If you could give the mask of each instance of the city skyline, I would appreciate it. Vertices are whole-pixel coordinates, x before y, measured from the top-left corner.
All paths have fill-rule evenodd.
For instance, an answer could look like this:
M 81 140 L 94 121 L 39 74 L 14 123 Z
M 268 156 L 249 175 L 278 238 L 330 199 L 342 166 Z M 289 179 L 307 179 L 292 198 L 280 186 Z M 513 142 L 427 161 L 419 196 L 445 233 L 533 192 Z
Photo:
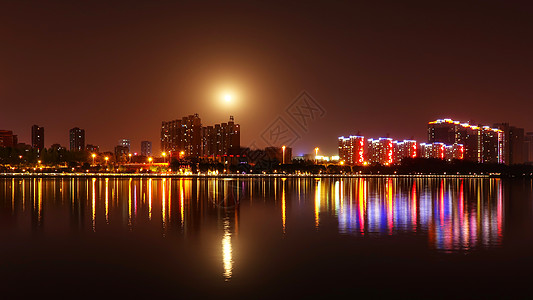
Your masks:
M 430 127 L 433 126 L 443 124 L 449 124 L 465 128 L 473 128 L 477 130 L 493 132 L 506 132 L 501 138 L 509 134 L 513 135 L 515 139 L 521 135 L 521 144 L 520 148 L 522 150 L 524 142 L 529 144 L 533 133 L 526 129 L 517 127 L 512 124 L 506 123 L 494 123 L 494 129 L 487 125 L 476 123 L 470 124 L 470 121 L 464 122 L 456 121 L 450 118 L 441 118 L 434 121 L 426 122 Z M 87 150 L 85 146 L 85 130 L 76 127 L 69 130 L 69 139 L 66 148 L 70 145 L 70 149 L 72 150 L 73 144 L 78 142 L 73 142 L 73 132 L 77 130 L 81 132 L 83 137 L 78 137 L 82 140 L 82 148 L 76 147 L 80 150 L 85 150 L 94 152 L 93 148 L 93 144 L 99 148 L 101 148 L 96 152 L 105 151 L 116 152 L 116 146 L 122 146 L 127 148 L 129 153 L 137 155 L 142 154 L 143 150 L 143 143 L 150 143 L 150 152 L 155 156 L 157 156 L 166 150 L 152 151 L 153 147 L 152 144 L 158 145 L 168 138 L 163 139 L 163 129 L 160 128 L 160 138 L 154 143 L 151 141 L 140 141 L 137 143 L 132 143 L 130 139 L 119 139 L 117 143 L 110 149 L 102 149 L 98 143 L 86 144 L 92 148 Z M 444 145 L 451 146 L 455 144 L 463 145 L 465 141 L 460 139 L 456 141 L 452 141 L 458 138 L 453 136 L 451 140 L 447 137 L 448 133 L 443 133 L 441 138 L 435 138 L 435 133 L 429 130 L 427 138 L 417 139 L 404 139 L 403 142 L 408 142 L 412 141 L 421 145 L 428 143 L 431 144 L 436 142 L 439 143 L 444 143 Z M 195 126 L 200 126 L 197 134 L 199 134 L 197 144 L 198 149 L 202 149 L 206 147 L 204 139 L 207 133 L 206 129 L 213 127 L 203 124 L 197 114 L 193 115 L 198 119 L 198 124 Z M 39 144 L 43 144 L 43 138 L 45 148 L 51 148 L 56 145 L 65 145 L 58 143 L 53 143 L 48 147 L 42 131 L 44 131 L 44 126 L 33 125 L 31 129 L 33 135 L 38 129 L 42 136 L 37 137 Z M 506 163 L 513 162 L 513 159 L 509 157 L 509 145 L 505 145 L 505 154 L 501 153 L 496 155 L 503 156 L 499 160 Z M 528 150 L 524 149 L 526 152 L 522 153 L 520 150 L 520 157 L 524 156 L 524 161 L 520 159 L 518 163 L 526 162 L 530 161 L 529 158 L 533 157 L 533 149 L 528 152 Z M 4 134 L 8 133 L 13 136 L 18 143 L 26 144 L 25 142 L 20 140 L 17 133 L 12 130 L 0 129 Z M 373 140 L 390 139 L 396 143 L 401 142 L 401 139 L 387 135 L 386 137 L 372 138 L 368 138 L 369 142 Z M 334 150 L 325 154 L 329 156 L 340 155 L 338 141 L 335 141 L 336 146 Z M 355 137 L 364 139 L 366 141 L 365 137 L 359 132 L 355 135 L 349 133 L 345 139 L 348 140 Z M 239 133 L 238 136 L 239 144 L 241 149 L 250 148 L 246 145 L 243 145 L 240 141 L 240 125 L 236 124 Z M 298 156 L 310 155 L 318 147 L 316 147 L 307 153 L 294 153 Z M 263 147 L 265 148 L 273 146 L 276 147 L 286 146 L 286 144 L 282 144 L 276 145 L 270 144 Z M 31 144 L 28 144 L 34 148 L 40 148 L 34 145 L 36 142 L 32 136 Z M 181 118 L 180 120 L 172 121 L 167 122 L 163 121 L 163 125 L 172 123 L 173 122 L 182 122 Z M 233 116 L 230 116 L 230 124 L 233 124 Z M 134 147 L 130 145 L 139 144 L 138 151 L 136 146 Z M 192 118 L 194 116 L 189 114 L 188 118 Z M 227 124 L 223 123 L 221 124 L 216 124 L 216 126 Z M 346 161 L 351 161 L 351 158 L 347 158 Z M 251 149 L 262 149 L 258 148 L 251 147 Z M 344 136 L 340 136 L 338 139 L 344 138 Z M 159 149 L 165 149 L 164 145 Z M 322 155 L 324 152 L 322 148 L 321 153 Z M 214 132 L 209 134 L 214 136 Z M 183 117 L 184 121 L 187 117 Z M 501 148 L 504 149 L 502 144 Z M 226 152 L 227 150 L 222 151 Z
M 57 2 L 46 2 L 4 3 L 0 13 L 5 47 L 0 50 L 2 108 L 0 112 L 1 128 L 14 131 L 22 142 L 30 143 L 29 127 L 36 123 L 46 128 L 46 147 L 56 143 L 68 146 L 68 129 L 77 126 L 87 131 L 87 142 L 100 145 L 102 149 L 112 149 L 118 138 L 127 137 L 138 153 L 141 140 L 154 142 L 154 153 L 159 152 L 159 122 L 192 113 L 200 113 L 208 125 L 233 114 L 244 129 L 241 139 L 244 146 L 252 145 L 277 117 L 286 115 L 286 110 L 302 91 L 307 91 L 323 109 L 323 116 L 302 129 L 295 122 L 289 123 L 301 136 L 292 145 L 295 154 L 309 153 L 317 146 L 327 153 L 334 153 L 336 145 L 335 137 L 359 131 L 366 136 L 393 136 L 399 139 L 423 139 L 426 131 L 419 124 L 442 117 L 486 123 L 507 122 L 531 132 L 533 125 L 528 108 L 533 92 L 528 80 L 531 61 L 533 22 L 520 3 L 486 3 L 482 6 L 470 1 L 461 3 L 421 3 L 411 6 L 401 3 L 285 3 L 282 10 L 265 3 L 244 4 L 207 2 L 201 4 L 149 3 L 130 2 L 115 6 L 103 2 L 79 5 Z M 231 104 L 225 101 L 225 94 L 233 95 Z

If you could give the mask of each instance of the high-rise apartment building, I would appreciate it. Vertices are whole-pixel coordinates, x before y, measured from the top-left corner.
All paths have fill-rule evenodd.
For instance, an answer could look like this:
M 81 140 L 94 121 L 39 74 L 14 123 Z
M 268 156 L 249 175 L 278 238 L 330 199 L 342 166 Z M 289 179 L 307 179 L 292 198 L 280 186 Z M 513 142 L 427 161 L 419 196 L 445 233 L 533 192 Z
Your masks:
M 85 130 L 84 130 L 77 127 L 70 129 L 69 133 L 70 139 L 70 151 L 81 151 L 85 150 Z
M 16 147 L 18 143 L 18 139 L 16 134 L 15 136 L 12 131 L 4 130 L 0 130 L 0 147 Z
M 151 156 L 152 154 L 152 143 L 149 141 L 141 141 L 141 155 L 146 156 Z
M 507 164 L 520 164 L 525 162 L 526 158 L 524 152 L 524 138 L 525 136 L 524 129 L 509 125 L 509 123 L 497 123 L 493 125 L 504 132 L 504 159 Z
M 390 165 L 394 163 L 394 148 L 393 139 L 389 138 L 381 138 L 377 139 L 369 139 L 367 144 L 368 162 L 371 163 L 375 163 L 383 165 Z
M 402 141 L 395 141 L 393 142 L 394 146 L 394 158 L 395 156 L 397 162 L 399 162 L 404 158 L 416 158 L 418 155 L 418 145 L 416 141 L 414 140 L 406 140 Z
M 192 157 L 200 157 L 202 153 L 202 143 L 201 139 L 202 135 L 202 127 L 201 120 L 198 114 L 190 115 L 179 120 L 175 120 L 166 122 L 162 122 L 161 133 L 161 151 L 171 151 L 177 153 L 183 152 L 185 156 Z
M 200 116 L 196 114 L 185 117 L 180 120 L 175 120 L 166 122 L 162 122 L 161 133 L 161 147 L 162 151 L 171 151 L 174 153 L 179 153 L 183 151 L 184 155 L 188 157 L 202 157 L 213 158 L 222 157 L 228 155 L 239 154 L 240 148 L 240 125 L 235 123 L 231 115 L 229 122 L 202 127 Z
M 240 124 L 235 124 L 233 116 L 230 116 L 230 119 L 228 123 L 215 124 L 214 126 L 210 126 L 202 127 L 202 156 L 206 157 L 215 158 L 227 155 L 235 155 L 239 154 L 240 148 Z
M 364 136 L 352 136 L 346 137 L 342 136 L 337 139 L 338 141 L 339 159 L 348 165 L 363 165 L 365 161 L 365 145 L 366 145 Z
M 44 149 L 44 127 L 41 127 L 37 125 L 33 125 L 32 128 L 31 132 L 32 142 L 32 148 L 38 149 L 39 153 L 40 152 Z
M 467 123 L 463 123 L 449 119 L 440 119 L 428 123 L 428 139 L 429 143 L 442 143 L 447 145 L 460 144 L 464 146 L 464 159 L 484 163 L 505 163 L 505 153 L 504 144 L 505 136 L 504 131 L 496 128 L 491 128 L 488 126 L 474 126 Z

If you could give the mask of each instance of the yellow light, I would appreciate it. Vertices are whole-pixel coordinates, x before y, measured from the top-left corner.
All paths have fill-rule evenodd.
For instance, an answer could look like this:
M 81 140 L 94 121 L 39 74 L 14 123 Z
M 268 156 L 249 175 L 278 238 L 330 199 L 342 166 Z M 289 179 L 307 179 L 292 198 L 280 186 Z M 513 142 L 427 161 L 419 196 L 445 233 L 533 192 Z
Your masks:
M 97 155 L 93 153 L 91 156 L 93 157 L 91 158 L 95 158 L 96 156 Z
M 150 162 L 152 162 L 153 158 L 152 160 L 152 157 L 149 157 L 148 160 Z
M 223 97 L 226 102 L 230 102 L 232 99 L 232 95 L 228 94 L 225 94 L 224 97 Z
M 105 159 L 107 162 L 109 159 L 109 157 L 106 156 Z
M 132 157 L 132 154 L 130 153 L 127 155 L 130 157 Z
M 166 157 L 166 152 L 162 152 L 162 156 L 165 157 Z
M 341 160 L 340 165 L 344 165 L 344 161 L 342 161 Z
M 41 164 L 41 160 L 38 160 L 38 164 Z

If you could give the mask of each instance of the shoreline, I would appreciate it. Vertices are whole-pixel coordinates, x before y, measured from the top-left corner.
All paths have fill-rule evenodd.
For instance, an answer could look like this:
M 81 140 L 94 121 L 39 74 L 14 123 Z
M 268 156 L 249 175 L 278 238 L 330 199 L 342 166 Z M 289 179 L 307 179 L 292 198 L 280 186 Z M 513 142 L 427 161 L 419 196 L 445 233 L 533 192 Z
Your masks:
M 92 178 L 96 177 L 103 178 L 120 178 L 124 177 L 147 178 L 236 178 L 506 178 L 500 174 L 477 174 L 473 175 L 455 174 L 281 174 L 277 173 L 273 174 L 219 174 L 215 175 L 207 174 L 178 174 L 156 173 L 143 174 L 137 173 L 0 173 L 0 178 Z

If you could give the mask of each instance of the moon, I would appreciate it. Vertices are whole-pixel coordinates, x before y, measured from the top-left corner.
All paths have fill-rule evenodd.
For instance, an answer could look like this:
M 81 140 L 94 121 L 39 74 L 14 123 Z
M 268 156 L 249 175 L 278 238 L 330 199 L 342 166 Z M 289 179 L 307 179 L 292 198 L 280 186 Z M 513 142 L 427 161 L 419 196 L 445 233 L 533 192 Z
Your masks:
M 226 102 L 231 102 L 232 98 L 232 95 L 230 94 L 225 94 L 223 98 Z

